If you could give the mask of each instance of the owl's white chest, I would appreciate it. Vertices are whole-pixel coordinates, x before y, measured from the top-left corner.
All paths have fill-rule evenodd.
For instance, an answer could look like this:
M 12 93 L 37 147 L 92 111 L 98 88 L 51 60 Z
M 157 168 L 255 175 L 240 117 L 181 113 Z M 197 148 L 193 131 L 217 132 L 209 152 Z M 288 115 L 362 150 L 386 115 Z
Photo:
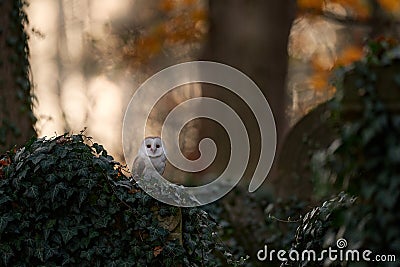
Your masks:
M 162 155 L 158 157 L 150 157 L 151 164 L 155 167 L 157 168 L 158 167 L 161 165 L 164 165 L 165 163 L 165 157 Z
M 166 163 L 166 158 L 164 154 L 157 157 L 146 157 L 144 160 L 144 168 L 142 174 L 145 176 L 153 176 L 157 173 L 162 175 L 164 171 Z

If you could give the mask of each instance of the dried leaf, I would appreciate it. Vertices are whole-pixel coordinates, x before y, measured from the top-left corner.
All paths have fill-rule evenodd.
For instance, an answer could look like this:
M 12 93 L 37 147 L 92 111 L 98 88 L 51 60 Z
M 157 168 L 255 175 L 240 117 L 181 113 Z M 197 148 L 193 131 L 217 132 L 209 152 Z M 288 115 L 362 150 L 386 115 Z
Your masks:
M 140 189 L 133 188 L 127 193 L 131 194 L 135 194 L 141 191 Z
M 153 255 L 156 257 L 162 252 L 163 248 L 164 247 L 158 246 L 156 246 L 153 250 Z
M 3 159 L 1 160 L 0 161 L 0 166 L 6 166 L 10 164 L 10 163 L 9 159 Z

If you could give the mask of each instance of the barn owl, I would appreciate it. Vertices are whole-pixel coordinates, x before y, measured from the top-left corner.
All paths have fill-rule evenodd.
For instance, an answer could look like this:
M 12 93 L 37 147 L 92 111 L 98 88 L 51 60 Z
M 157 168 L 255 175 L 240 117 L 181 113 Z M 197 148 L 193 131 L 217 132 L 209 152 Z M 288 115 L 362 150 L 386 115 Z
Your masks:
M 154 171 L 158 172 L 161 176 L 163 174 L 166 164 L 166 158 L 165 151 L 163 143 L 159 137 L 146 137 L 143 141 L 139 149 L 138 154 L 135 159 L 133 164 L 132 171 L 133 178 L 150 178 L 154 175 Z

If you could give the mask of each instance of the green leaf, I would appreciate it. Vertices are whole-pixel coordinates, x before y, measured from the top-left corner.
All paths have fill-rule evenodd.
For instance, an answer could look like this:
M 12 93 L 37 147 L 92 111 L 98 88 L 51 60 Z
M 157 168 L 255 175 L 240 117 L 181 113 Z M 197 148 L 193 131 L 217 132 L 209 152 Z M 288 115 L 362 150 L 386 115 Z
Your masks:
M 51 197 L 53 203 L 55 199 L 60 190 L 65 190 L 66 188 L 63 182 L 59 182 L 61 183 L 56 184 L 51 191 Z
M 60 233 L 65 244 L 71 239 L 78 234 L 76 228 L 72 227 L 63 227 L 59 229 L 59 233 Z
M 150 227 L 148 228 L 150 235 L 150 240 L 153 241 L 160 239 L 162 240 L 169 234 L 168 230 L 165 229 L 161 227 Z
M 146 255 L 147 261 L 148 262 L 152 262 L 150 261 L 154 258 L 153 251 L 147 251 Z
M 77 174 L 82 177 L 87 177 L 89 176 L 89 172 L 88 168 L 84 167 L 86 168 L 82 168 L 78 169 Z
M 5 214 L 0 217 L 0 233 L 2 233 L 7 226 L 9 224 L 7 223 L 13 220 L 13 218 L 7 214 Z
M 52 173 L 50 173 L 50 174 L 46 176 L 46 181 L 50 183 L 55 183 L 53 182 L 57 181 L 58 178 L 56 174 Z
M 92 239 L 99 236 L 100 235 L 98 231 L 97 231 L 92 228 L 89 230 L 89 238 Z
M 44 238 L 44 239 L 46 242 L 49 236 L 52 231 L 52 229 L 51 228 L 47 228 L 43 230 Z
M 87 192 L 85 191 L 80 191 L 79 196 L 79 203 L 78 205 L 80 209 L 82 203 L 86 200 L 87 196 Z
M 104 147 L 103 146 L 98 144 L 99 143 L 94 143 L 92 146 L 95 150 L 96 153 L 99 154 L 104 151 Z
M 31 158 L 31 161 L 36 165 L 42 160 L 46 158 L 47 157 L 49 156 L 47 155 L 42 153 L 40 154 L 35 156 Z
M 80 179 L 79 184 L 83 184 L 85 186 L 89 189 L 92 189 L 96 184 L 96 180 L 90 178 L 86 178 L 84 179 Z
M 44 261 L 44 249 L 42 248 L 37 248 L 35 251 L 35 256 L 41 260 L 43 263 Z
M 135 256 L 137 257 L 141 254 L 141 250 L 139 246 L 135 246 L 132 248 L 133 256 Z
M 34 185 L 33 185 L 28 188 L 27 189 L 25 193 L 26 196 L 30 198 L 34 198 L 37 199 L 39 195 L 39 191 L 38 186 Z
M 106 215 L 102 217 L 97 219 L 96 224 L 95 222 L 95 227 L 98 228 L 103 228 L 107 227 L 108 223 L 109 219 L 110 220 L 109 216 Z
M 5 244 L 1 245 L 0 246 L 0 252 L 1 260 L 5 263 L 3 264 L 7 265 L 11 257 L 15 255 L 14 254 L 10 246 L 8 245 L 3 245 Z
M 80 253 L 80 257 L 83 258 L 87 259 L 89 262 L 92 258 L 92 254 L 94 254 L 89 250 L 87 251 L 83 251 Z
M 53 159 L 50 159 L 48 158 L 40 161 L 40 165 L 42 169 L 44 172 L 48 172 L 50 169 L 55 163 Z
M 44 250 L 44 260 L 47 261 L 54 255 L 57 255 L 58 253 L 58 252 L 57 248 L 53 248 L 46 244 Z
M 0 193 L 2 196 L 0 199 L 0 205 L 1 205 L 12 200 L 11 198 L 6 195 L 3 195 L 3 192 Z

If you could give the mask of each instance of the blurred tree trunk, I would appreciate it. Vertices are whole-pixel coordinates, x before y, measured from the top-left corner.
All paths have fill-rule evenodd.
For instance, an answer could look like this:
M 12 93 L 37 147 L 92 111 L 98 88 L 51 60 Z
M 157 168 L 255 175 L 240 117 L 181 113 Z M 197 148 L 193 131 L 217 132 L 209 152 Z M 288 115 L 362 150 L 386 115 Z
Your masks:
M 250 77 L 259 87 L 267 99 L 273 112 L 277 128 L 278 140 L 278 146 L 282 143 L 285 132 L 288 126 L 286 116 L 286 77 L 288 66 L 288 59 L 287 48 L 290 30 L 295 14 L 296 5 L 294 0 L 256 0 L 242 1 L 238 0 L 220 1 L 209 1 L 210 30 L 208 43 L 204 53 L 204 59 L 227 64 L 238 69 Z M 254 256 L 268 237 L 268 233 L 262 232 L 263 227 L 254 227 L 257 221 L 263 223 L 265 216 L 262 208 L 251 208 L 245 204 L 249 197 L 246 187 L 242 195 L 231 193 L 224 199 L 223 204 L 228 213 L 229 220 L 238 233 L 237 237 L 245 247 L 249 254 Z M 257 123 L 250 110 L 238 97 L 226 90 L 217 90 L 216 86 L 207 85 L 203 87 L 203 95 L 216 98 L 230 105 L 239 115 L 247 127 L 251 148 L 251 153 L 248 168 L 245 174 L 245 178 L 251 178 L 258 161 L 260 149 L 260 134 Z M 200 139 L 207 136 L 215 140 L 218 149 L 218 153 L 213 165 L 209 168 L 211 173 L 221 173 L 229 159 L 230 152 L 229 139 L 223 128 L 210 121 L 203 121 Z M 274 176 L 273 170 L 269 176 Z
M 208 42 L 204 54 L 204 59 L 223 63 L 235 67 L 250 77 L 259 87 L 266 97 L 273 112 L 277 128 L 278 144 L 281 144 L 288 125 L 286 117 L 286 103 L 287 95 L 285 82 L 288 66 L 288 60 L 287 47 L 291 25 L 294 19 L 296 5 L 294 0 L 251 0 L 247 1 L 233 0 L 231 1 L 209 1 L 210 30 Z M 260 149 L 260 136 L 257 123 L 253 120 L 251 111 L 236 96 L 225 91 L 217 90 L 211 86 L 204 86 L 203 95 L 217 98 L 232 106 L 239 114 L 245 122 L 249 135 L 252 150 L 250 160 L 250 166 L 251 173 L 247 172 L 245 176 L 250 177 L 257 163 Z M 226 136 L 222 128 L 216 127 L 209 122 L 204 122 L 202 137 L 212 135 L 218 145 L 220 139 L 224 140 Z M 229 158 L 229 152 L 219 148 L 218 153 L 222 155 L 217 157 L 216 161 Z M 229 146 L 223 144 L 217 148 L 227 147 L 229 151 Z M 221 166 L 216 172 L 221 171 Z M 225 164 L 216 164 L 220 166 Z
M 17 145 L 21 145 L 35 134 L 33 126 L 35 119 L 32 110 L 32 104 L 31 85 L 29 77 L 29 69 L 27 37 L 24 28 L 24 24 L 27 23 L 27 18 L 23 8 L 25 4 L 23 0 L 8 0 L 4 1 L 0 1 L 0 152 Z

